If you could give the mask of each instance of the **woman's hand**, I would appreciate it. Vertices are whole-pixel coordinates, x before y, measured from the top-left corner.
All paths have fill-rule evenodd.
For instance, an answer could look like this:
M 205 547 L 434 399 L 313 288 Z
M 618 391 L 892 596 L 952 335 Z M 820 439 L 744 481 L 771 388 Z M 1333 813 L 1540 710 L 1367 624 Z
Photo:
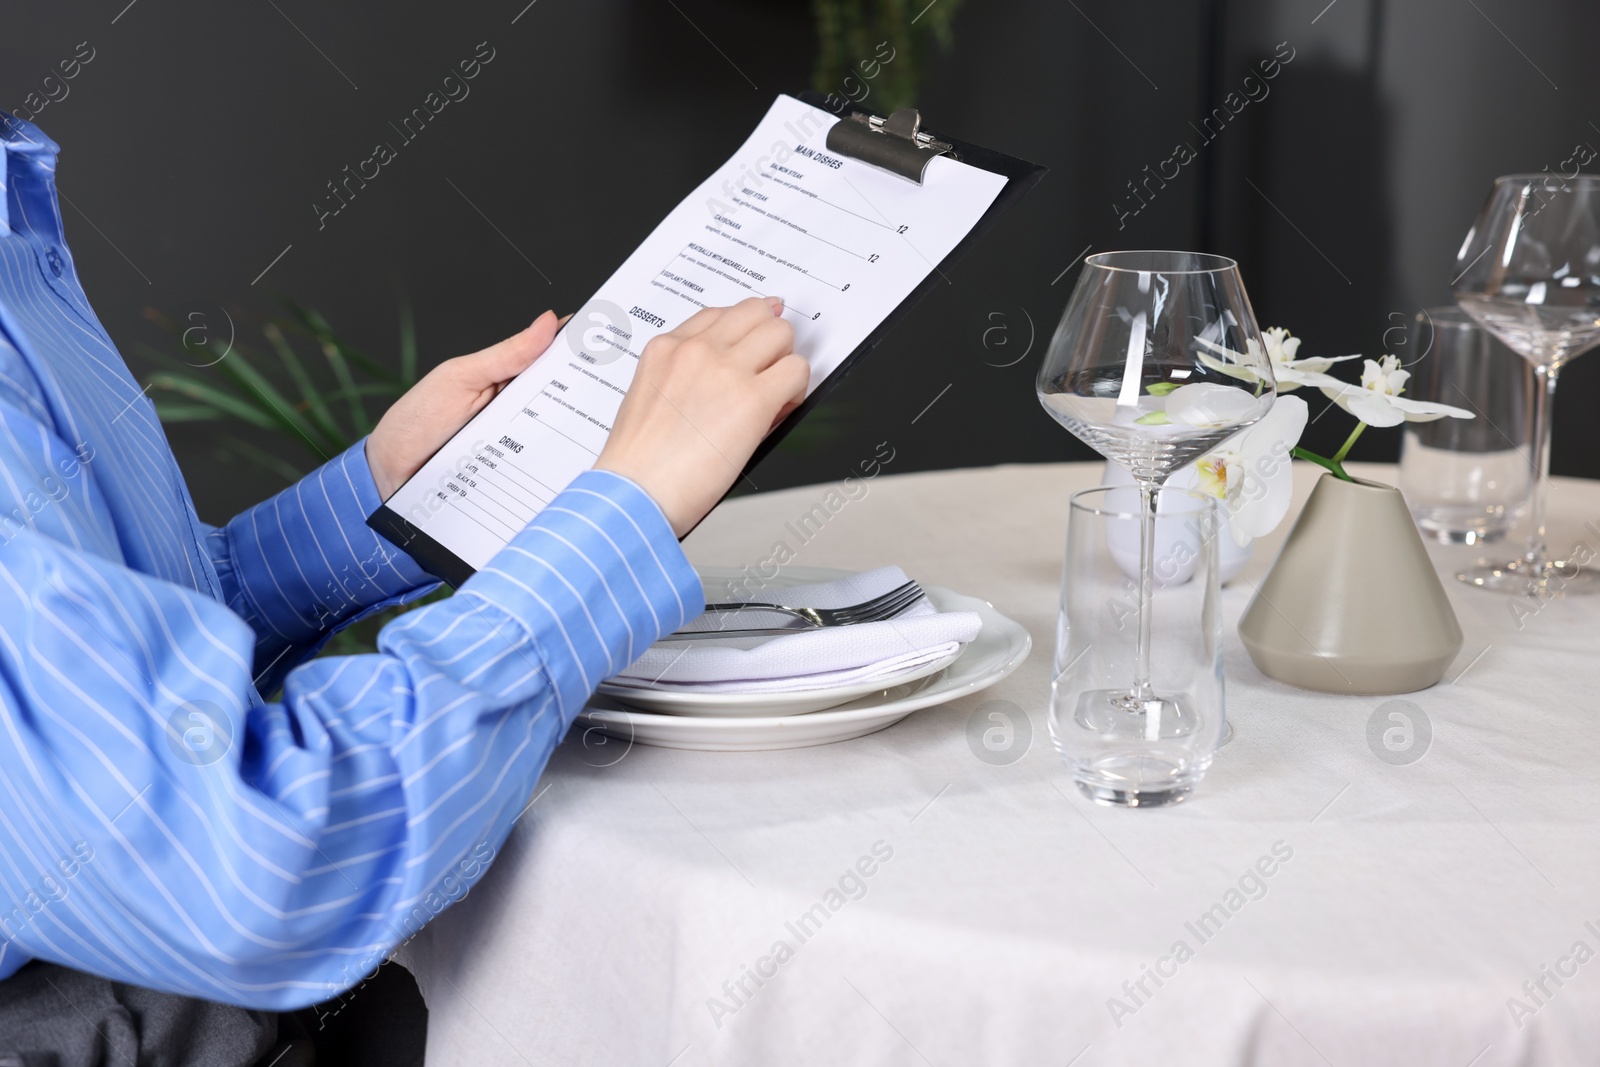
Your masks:
M 807 360 L 793 352 L 793 329 L 781 317 L 781 298 L 750 298 L 730 308 L 704 308 L 674 330 L 653 338 L 645 347 L 611 433 L 595 466 L 629 477 L 654 499 L 680 538 L 700 520 L 728 490 L 763 437 L 804 398 L 810 370 Z
M 479 352 L 447 360 L 429 372 L 387 410 L 367 440 L 366 456 L 381 499 L 387 499 L 499 392 L 503 385 L 529 366 L 550 344 L 563 320 L 548 310 L 522 332 Z

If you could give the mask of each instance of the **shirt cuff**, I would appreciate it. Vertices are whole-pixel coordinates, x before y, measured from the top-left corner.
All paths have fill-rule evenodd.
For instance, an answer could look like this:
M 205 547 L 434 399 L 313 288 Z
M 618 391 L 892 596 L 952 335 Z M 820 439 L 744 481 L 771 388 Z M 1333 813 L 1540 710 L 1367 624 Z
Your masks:
M 235 518 L 227 528 L 236 579 L 275 633 L 297 644 L 313 640 L 353 618 L 404 599 L 408 593 L 437 582 L 410 557 L 367 526 L 366 519 L 382 502 L 365 457 L 365 438 L 288 489 Z
M 651 497 L 633 481 L 608 471 L 588 471 L 578 477 L 491 561 L 461 586 L 457 594 L 484 600 L 519 622 L 537 647 L 565 720 L 569 722 L 601 681 L 622 670 L 661 636 L 677 629 L 704 609 L 704 594 L 700 579 L 688 562 L 667 520 Z

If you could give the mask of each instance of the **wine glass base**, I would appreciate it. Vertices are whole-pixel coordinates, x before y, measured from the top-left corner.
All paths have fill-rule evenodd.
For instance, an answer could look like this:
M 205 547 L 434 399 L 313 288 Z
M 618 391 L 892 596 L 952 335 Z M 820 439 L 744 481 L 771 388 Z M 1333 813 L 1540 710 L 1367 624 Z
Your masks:
M 1547 561 L 1535 563 L 1520 559 L 1502 563 L 1481 560 L 1455 575 L 1463 583 L 1494 592 L 1545 599 L 1562 596 L 1600 594 L 1600 574 L 1567 561 Z
M 1456 546 L 1468 546 L 1492 544 L 1502 540 L 1509 531 L 1509 527 L 1484 530 L 1475 528 L 1469 529 L 1433 525 L 1419 522 L 1418 526 L 1424 537 L 1440 544 Z

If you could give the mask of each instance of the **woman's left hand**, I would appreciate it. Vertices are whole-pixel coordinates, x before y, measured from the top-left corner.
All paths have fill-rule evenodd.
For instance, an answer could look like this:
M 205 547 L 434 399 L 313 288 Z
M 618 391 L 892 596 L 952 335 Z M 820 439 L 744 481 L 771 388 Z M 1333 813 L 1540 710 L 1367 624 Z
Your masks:
M 366 441 L 366 456 L 381 499 L 387 499 L 506 385 L 547 349 L 563 321 L 548 310 L 521 332 L 482 351 L 447 360 L 431 370 L 389 408 Z

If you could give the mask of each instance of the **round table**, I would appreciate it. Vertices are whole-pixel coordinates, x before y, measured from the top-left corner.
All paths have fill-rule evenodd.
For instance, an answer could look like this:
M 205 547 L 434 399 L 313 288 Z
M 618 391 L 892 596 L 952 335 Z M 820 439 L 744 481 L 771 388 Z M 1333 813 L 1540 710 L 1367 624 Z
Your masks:
M 722 505 L 685 545 L 696 565 L 757 564 L 785 539 L 799 565 L 862 569 L 895 562 L 917 579 L 986 598 L 1033 633 L 1034 654 L 1001 684 L 852 742 L 755 754 L 585 747 L 569 736 L 540 782 L 534 801 L 484 880 L 400 953 L 430 1004 L 429 1065 L 974 1065 L 1474 1065 L 1593 1062 L 1600 1054 L 1600 723 L 1600 598 L 1522 602 L 1446 582 L 1467 638 L 1443 684 L 1399 699 L 1296 691 L 1259 674 L 1232 629 L 1289 524 L 1258 544 L 1248 568 L 1225 589 L 1227 711 L 1236 731 L 1192 800 L 1168 810 L 1097 808 L 1077 793 L 1047 738 L 1045 714 L 1069 492 L 1098 482 L 1099 465 L 1068 463 L 878 477 L 848 499 L 824 485 L 746 497 Z M 1558 479 L 1551 492 L 1552 546 L 1600 545 L 1600 484 Z M 995 710 L 1017 719 L 1008 750 L 976 742 Z M 796 520 L 830 498 L 829 519 L 802 545 L 792 531 Z M 1297 463 L 1297 511 L 1318 471 Z M 1433 547 L 1441 570 L 1471 553 Z M 1367 467 L 1359 474 L 1392 482 L 1393 468 Z

